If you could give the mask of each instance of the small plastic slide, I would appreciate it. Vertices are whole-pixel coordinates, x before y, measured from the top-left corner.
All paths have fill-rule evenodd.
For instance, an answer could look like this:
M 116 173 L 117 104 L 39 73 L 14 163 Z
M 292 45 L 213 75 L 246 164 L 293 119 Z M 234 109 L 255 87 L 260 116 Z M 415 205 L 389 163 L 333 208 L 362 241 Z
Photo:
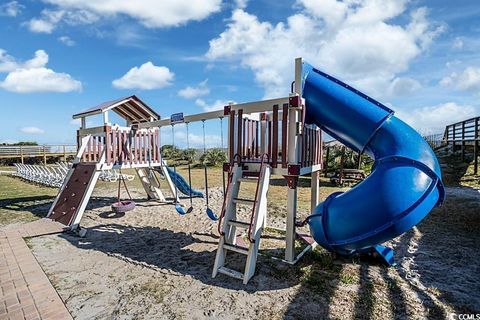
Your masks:
M 177 186 L 178 190 L 187 196 L 190 196 L 190 191 L 192 197 L 204 197 L 203 193 L 199 191 L 190 188 L 189 184 L 188 183 L 179 173 L 174 171 L 172 168 L 168 167 L 167 166 L 167 170 L 171 178 L 173 183 Z
M 393 115 L 394 112 L 382 104 L 338 80 L 304 63 L 302 81 L 303 93 L 306 103 L 306 121 L 317 125 L 330 135 L 353 150 L 366 153 L 375 160 L 372 172 L 365 180 L 346 192 L 333 193 L 323 203 L 319 204 L 307 220 L 313 237 L 321 245 L 328 250 L 344 255 L 348 255 L 370 251 L 377 251 L 389 264 L 393 264 L 393 250 L 380 244 L 404 233 L 420 222 L 434 207 L 442 204 L 445 196 L 438 160 L 427 143 L 415 130 Z

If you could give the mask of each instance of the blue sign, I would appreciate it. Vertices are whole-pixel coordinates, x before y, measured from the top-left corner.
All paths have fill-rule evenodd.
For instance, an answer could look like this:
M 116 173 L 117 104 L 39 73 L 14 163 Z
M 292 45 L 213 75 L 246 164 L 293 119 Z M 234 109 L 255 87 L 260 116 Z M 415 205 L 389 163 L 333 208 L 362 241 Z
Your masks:
M 174 124 L 180 123 L 183 123 L 184 121 L 184 117 L 183 113 L 173 113 L 170 118 L 172 126 Z

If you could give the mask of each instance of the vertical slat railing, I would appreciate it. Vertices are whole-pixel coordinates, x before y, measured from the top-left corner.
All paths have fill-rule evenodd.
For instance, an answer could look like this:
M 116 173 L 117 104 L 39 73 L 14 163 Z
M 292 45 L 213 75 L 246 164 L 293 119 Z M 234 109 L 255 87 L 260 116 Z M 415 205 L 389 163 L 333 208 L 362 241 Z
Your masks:
M 278 147 L 279 143 L 278 136 L 278 114 L 279 106 L 274 104 L 273 109 L 273 117 L 272 122 L 273 120 L 273 126 L 272 131 L 273 129 L 272 146 L 272 166 L 273 168 L 277 168 L 278 164 Z
M 282 109 L 282 145 L 281 149 L 282 155 L 281 153 L 282 168 L 287 168 L 287 162 L 288 148 L 287 144 L 288 138 L 287 140 L 288 134 L 288 104 L 283 104 Z

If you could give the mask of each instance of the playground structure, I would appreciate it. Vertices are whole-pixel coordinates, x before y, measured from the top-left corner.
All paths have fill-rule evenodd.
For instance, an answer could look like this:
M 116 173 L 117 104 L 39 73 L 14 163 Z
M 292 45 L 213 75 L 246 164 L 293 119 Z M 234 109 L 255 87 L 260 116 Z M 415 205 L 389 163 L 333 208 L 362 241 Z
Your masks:
M 213 219 L 218 219 L 219 243 L 212 276 L 221 273 L 241 279 L 246 284 L 254 273 L 261 235 L 267 221 L 267 195 L 271 174 L 280 175 L 286 178 L 288 189 L 284 261 L 293 264 L 317 243 L 329 250 L 344 255 L 376 251 L 389 263 L 393 263 L 393 251 L 379 244 L 404 233 L 423 219 L 434 206 L 442 203 L 444 195 L 439 166 L 431 149 L 418 133 L 393 115 L 393 111 L 371 98 L 305 63 L 300 58 L 295 60 L 295 79 L 291 94 L 280 98 L 225 106 L 223 110 L 163 119 L 139 99 L 133 96 L 106 103 L 74 116 L 81 119 L 82 126 L 78 133 L 79 150 L 73 165 L 47 217 L 61 222 L 73 229 L 77 229 L 101 169 L 136 169 L 149 198 L 165 202 L 154 171 L 161 170 L 174 197 L 173 203 L 179 206 L 177 189 L 184 187 L 191 196 L 191 184 L 167 168 L 160 151 L 160 128 L 181 123 L 203 122 L 213 119 L 228 119 L 227 160 L 223 168 L 228 175 L 222 210 L 217 216 L 213 214 L 208 205 L 208 185 L 206 191 L 207 214 Z M 319 205 L 319 176 L 322 169 L 322 129 L 356 152 L 369 154 L 376 161 L 371 175 L 346 193 L 333 193 Z M 311 209 L 313 214 L 302 222 L 297 221 L 297 182 L 300 175 L 311 175 Z M 244 273 L 225 267 L 228 250 L 247 255 Z M 238 198 L 239 190 L 244 183 L 255 183 L 255 196 L 250 199 Z M 86 117 L 103 113 L 104 127 L 85 128 Z M 111 109 L 126 120 L 126 127 L 112 126 L 108 120 L 108 113 Z M 237 205 L 251 206 L 250 221 L 241 221 L 237 219 Z M 297 234 L 296 227 L 308 223 L 314 239 Z M 295 252 L 295 240 L 298 236 L 310 243 L 302 252 Z M 237 243 L 237 230 L 244 230 L 249 244 Z

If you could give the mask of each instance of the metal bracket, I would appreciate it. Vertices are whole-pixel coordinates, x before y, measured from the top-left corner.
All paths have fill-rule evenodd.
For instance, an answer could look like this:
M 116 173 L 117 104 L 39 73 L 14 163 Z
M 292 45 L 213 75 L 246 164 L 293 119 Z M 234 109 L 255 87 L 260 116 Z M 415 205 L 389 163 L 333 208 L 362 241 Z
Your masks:
M 287 167 L 287 175 L 283 175 L 287 183 L 287 186 L 291 189 L 296 189 L 298 184 L 298 178 L 300 174 L 300 165 L 296 164 L 289 164 Z
M 229 172 L 230 170 L 230 163 L 226 162 L 224 163 L 223 164 L 223 171 L 225 172 Z
M 224 106 L 224 116 L 230 115 L 231 109 L 231 105 L 226 105 L 228 106 Z
M 294 96 L 290 96 L 289 99 L 289 107 L 292 108 L 301 108 L 302 106 L 302 100 L 300 96 L 296 95 Z

